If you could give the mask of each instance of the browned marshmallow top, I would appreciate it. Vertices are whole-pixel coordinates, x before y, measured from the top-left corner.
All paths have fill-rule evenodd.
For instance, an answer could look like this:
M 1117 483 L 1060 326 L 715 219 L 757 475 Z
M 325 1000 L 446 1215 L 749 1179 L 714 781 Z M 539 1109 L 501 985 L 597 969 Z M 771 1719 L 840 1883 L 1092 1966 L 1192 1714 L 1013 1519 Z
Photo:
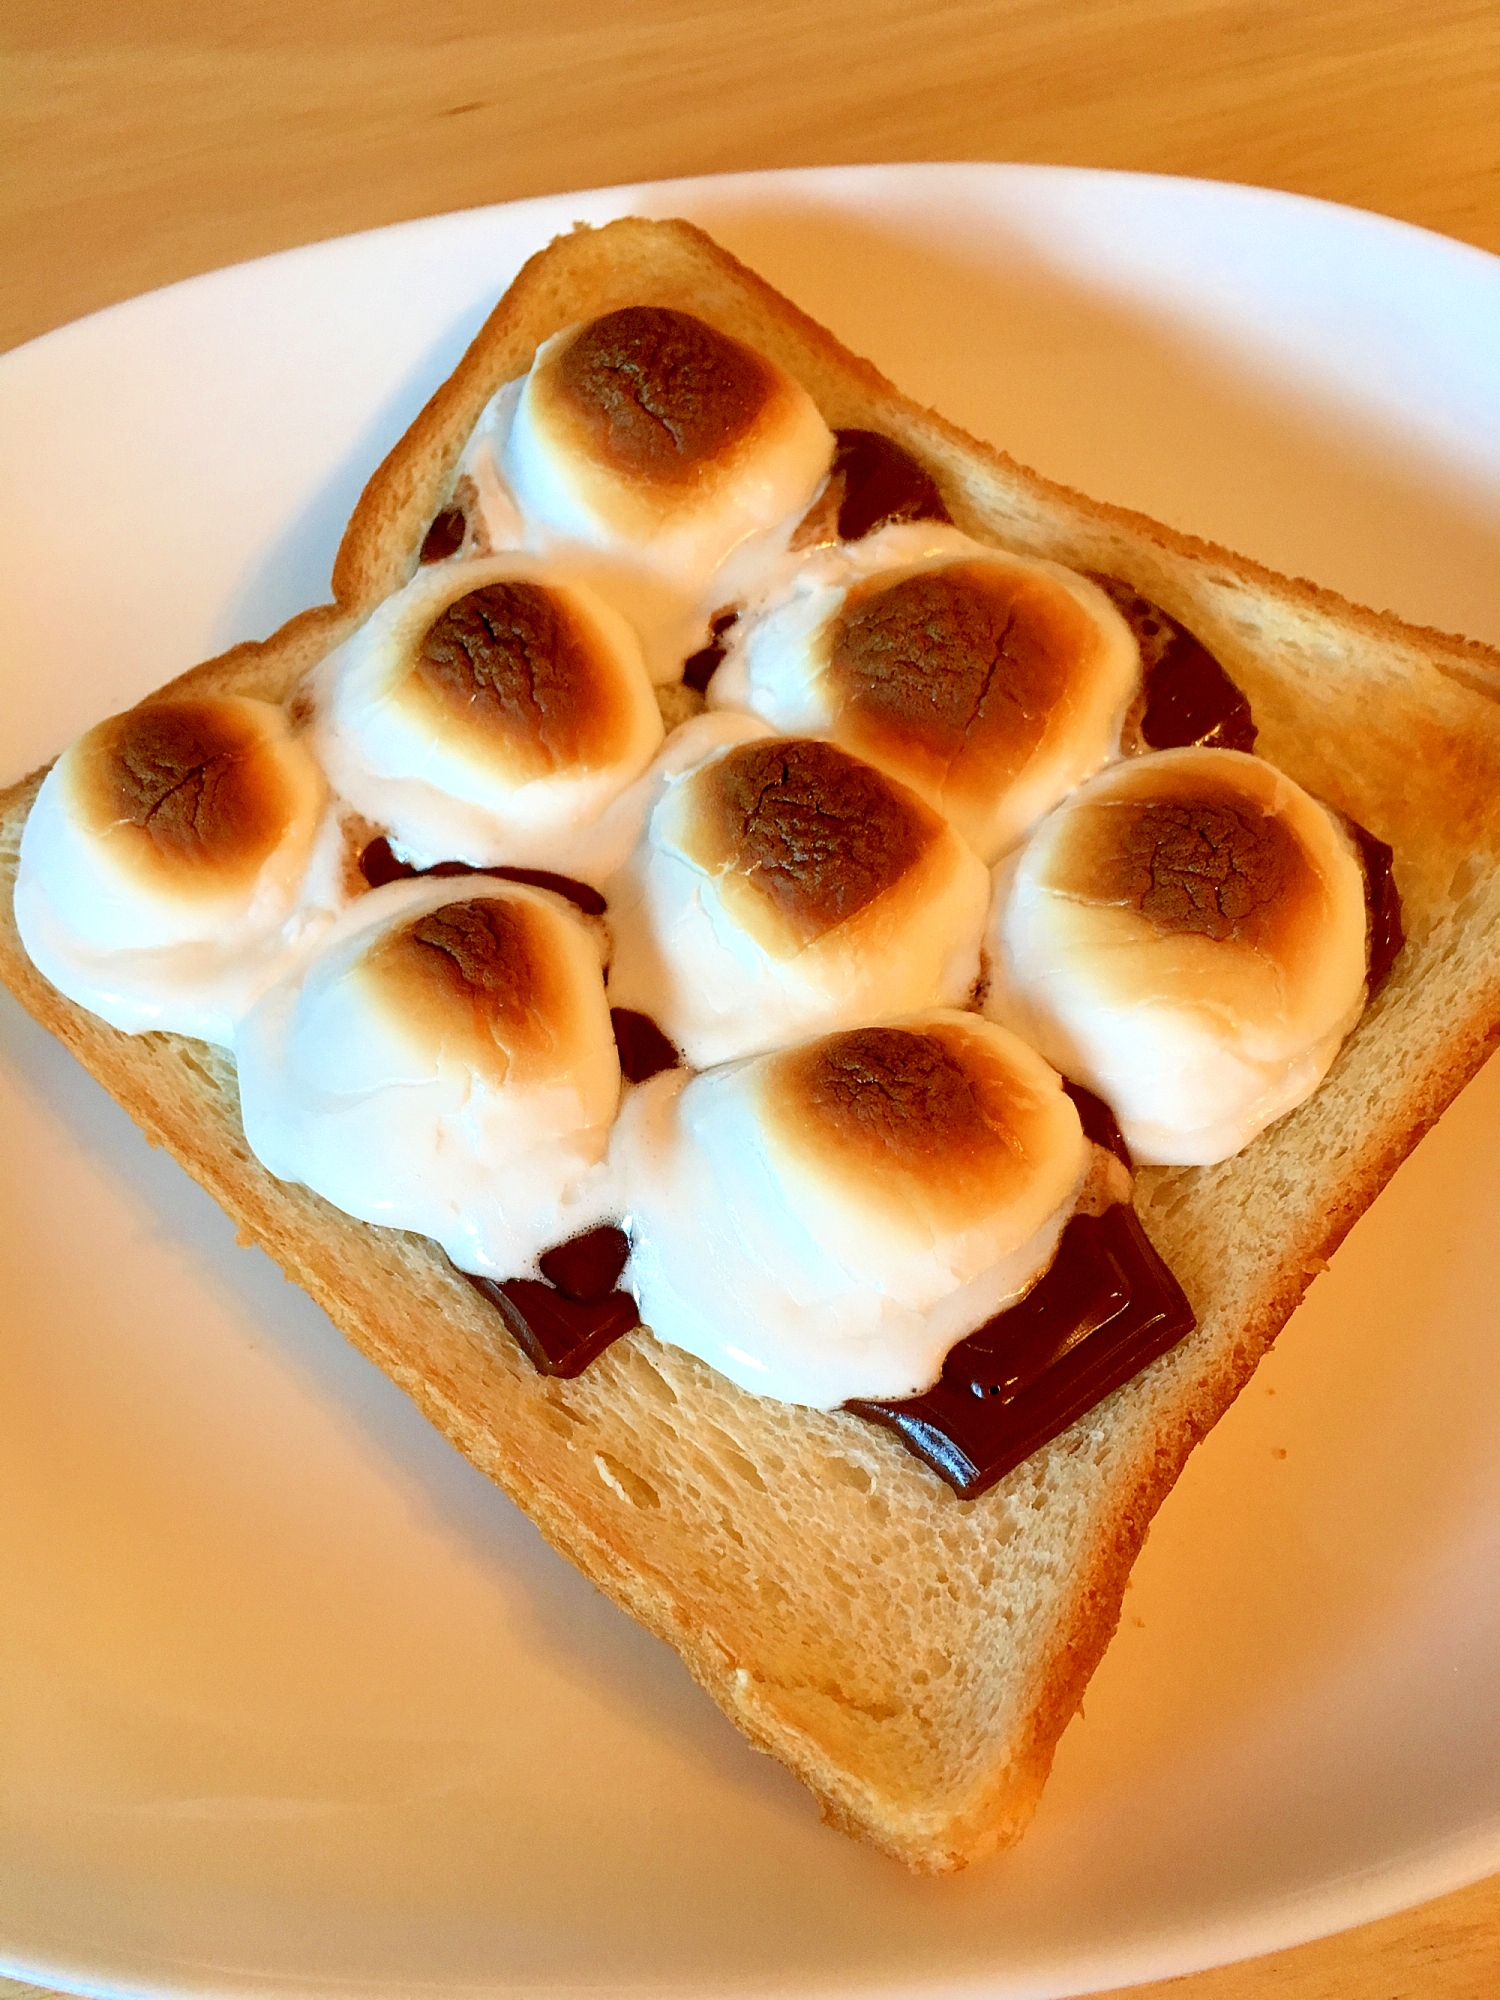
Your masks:
M 148 701 L 93 728 L 68 753 L 73 808 L 83 829 L 109 841 L 117 859 L 149 889 L 185 901 L 250 887 L 308 804 L 305 772 L 284 757 L 290 741 L 280 711 L 258 702 L 227 697 Z
M 774 954 L 792 953 L 853 918 L 912 874 L 935 847 L 943 832 L 942 821 L 911 792 L 829 742 L 795 738 L 768 738 L 739 746 L 695 774 L 682 846 L 689 859 L 722 878 L 722 892 L 747 930 Z
M 1134 779 L 1126 766 L 1101 798 L 1081 800 L 1073 809 L 1046 867 L 1050 888 L 1084 903 L 1134 912 L 1160 937 L 1197 937 L 1291 964 L 1316 945 L 1328 912 L 1325 878 L 1279 799 L 1269 766 L 1264 779 L 1248 760 L 1211 773 L 1199 762 L 1186 769 L 1150 768 Z
M 658 486 L 694 486 L 707 463 L 735 455 L 779 392 L 779 376 L 758 354 L 692 316 L 665 308 L 640 306 L 612 312 L 584 327 L 547 366 L 549 397 L 558 416 L 566 420 L 589 457 L 625 477 Z
M 564 590 L 527 580 L 503 580 L 478 588 L 450 604 L 420 638 L 411 669 L 394 697 L 413 722 L 485 759 L 512 783 L 607 764 L 628 752 L 635 727 L 635 709 L 599 634 Z
M 1149 800 L 1117 808 L 1109 850 L 1095 855 L 1085 877 L 1092 899 L 1135 906 L 1161 934 L 1194 933 L 1217 941 L 1261 938 L 1277 926 L 1290 898 L 1302 892 L 1297 879 L 1310 873 L 1305 855 L 1283 821 L 1248 803 L 1201 795 L 1170 801 Z
M 559 945 L 558 926 L 574 921 L 536 897 L 491 895 L 446 904 L 383 933 L 362 960 L 359 975 L 375 1002 L 414 1039 L 497 1083 L 527 1084 L 567 1070 L 570 1050 L 583 1045 L 587 1023 L 568 955 Z
M 884 583 L 877 578 L 853 589 L 829 633 L 828 680 L 837 704 L 835 725 L 841 740 L 944 801 L 950 812 L 988 799 L 1013 781 L 1050 734 L 1066 728 L 1072 692 L 1092 679 L 1104 644 L 1098 623 L 1059 580 L 1040 570 L 979 562 L 961 562 Z
M 1008 1057 L 1002 1038 L 952 1018 L 922 1025 L 868 1027 L 835 1034 L 767 1059 L 760 1101 L 769 1131 L 821 1176 L 866 1204 L 874 1202 L 905 1226 L 916 1213 L 940 1236 L 971 1228 L 1020 1196 L 1040 1166 L 1057 1155 L 1059 1129 L 1075 1131 L 1077 1120 L 1056 1086 L 1045 1092 Z

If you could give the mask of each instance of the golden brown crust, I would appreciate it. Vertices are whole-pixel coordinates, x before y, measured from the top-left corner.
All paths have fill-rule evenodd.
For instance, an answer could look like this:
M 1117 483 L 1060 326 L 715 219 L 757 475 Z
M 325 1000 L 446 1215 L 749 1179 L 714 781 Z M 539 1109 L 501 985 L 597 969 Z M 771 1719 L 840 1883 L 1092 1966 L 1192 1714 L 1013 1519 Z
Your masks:
M 778 379 L 758 354 L 685 313 L 634 305 L 595 319 L 568 341 L 545 371 L 540 369 L 532 393 L 549 390 L 553 419 L 575 430 L 590 459 L 629 482 L 692 492 L 701 486 L 705 467 L 731 457 L 760 419 Z
M 61 1000 L 24 958 L 10 918 L 8 884 L 34 778 L 1 797 L 0 976 L 241 1224 L 604 1591 L 670 1643 L 751 1740 L 784 1760 L 815 1792 L 826 1818 L 925 1872 L 952 1869 L 1018 1837 L 1035 1806 L 1059 1737 L 1116 1625 L 1125 1581 L 1156 1508 L 1357 1215 L 1500 1038 L 1500 656 L 1470 642 L 1414 628 L 1043 480 L 917 407 L 689 225 L 630 222 L 572 235 L 530 261 L 457 370 L 372 480 L 347 532 L 334 578 L 339 605 L 304 614 L 263 646 L 238 647 L 175 685 L 284 699 L 301 673 L 410 573 L 429 520 L 447 500 L 466 434 L 493 392 L 559 326 L 629 303 L 680 305 L 758 347 L 804 382 L 830 424 L 885 430 L 929 468 L 960 525 L 990 541 L 1123 577 L 1203 635 L 1250 692 L 1270 760 L 1393 843 L 1411 942 L 1317 1097 L 1223 1167 L 1143 1172 L 1136 1205 L 1200 1312 L 1200 1330 L 974 1503 L 961 1502 L 889 1436 L 855 1418 L 765 1403 L 637 1332 L 571 1383 L 538 1378 L 430 1244 L 352 1222 L 303 1190 L 275 1183 L 248 1154 L 239 1129 L 232 1067 L 214 1052 L 172 1036 L 124 1037 Z
M 491 893 L 420 914 L 379 935 L 358 967 L 378 1006 L 420 1038 L 465 1062 L 474 1073 L 497 1083 L 526 1082 L 559 1068 L 557 1043 L 570 1046 L 580 1038 L 577 999 L 559 963 L 552 931 L 556 919 L 532 898 Z
M 1069 691 L 1090 679 L 1101 643 L 1098 626 L 1072 595 L 1047 573 L 978 562 L 950 564 L 889 583 L 877 577 L 851 590 L 829 633 L 828 685 L 837 702 L 838 734 L 849 747 L 917 783 L 926 793 L 982 811 L 1013 780 L 1070 710 Z
M 1134 910 L 1160 936 L 1192 935 L 1278 954 L 1286 948 L 1282 933 L 1305 926 L 1304 907 L 1322 885 L 1312 863 L 1285 820 L 1234 789 L 1201 781 L 1193 789 L 1183 785 L 1076 809 L 1053 854 L 1047 884 L 1066 898 Z
M 924 859 L 941 829 L 936 816 L 911 793 L 829 742 L 798 738 L 773 738 L 742 744 L 706 766 L 688 784 L 683 850 L 711 873 L 723 877 L 722 890 L 747 927 L 771 950 L 787 957 L 855 917 L 898 885 Z
M 909 1227 L 914 1215 L 935 1234 L 982 1226 L 987 1217 L 1016 1201 L 1046 1163 L 1054 1111 L 1017 1071 L 999 1042 L 945 1021 L 915 1026 L 865 1026 L 824 1037 L 766 1060 L 758 1100 L 767 1133 L 834 1185 L 858 1182 L 874 1205 L 888 1210 L 893 1228 Z
M 634 716 L 614 674 L 600 657 L 598 635 L 582 625 L 566 596 L 527 579 L 501 579 L 468 592 L 445 607 L 418 640 L 411 671 L 393 697 L 416 725 L 490 753 L 520 780 L 548 776 L 571 767 L 606 765 L 627 750 Z
M 300 803 L 255 712 L 230 702 L 203 699 L 145 702 L 86 733 L 72 757 L 74 802 L 84 824 L 97 837 L 109 835 L 129 852 L 120 858 L 136 873 L 186 897 L 200 892 L 206 879 L 217 886 L 249 885 L 282 839 Z

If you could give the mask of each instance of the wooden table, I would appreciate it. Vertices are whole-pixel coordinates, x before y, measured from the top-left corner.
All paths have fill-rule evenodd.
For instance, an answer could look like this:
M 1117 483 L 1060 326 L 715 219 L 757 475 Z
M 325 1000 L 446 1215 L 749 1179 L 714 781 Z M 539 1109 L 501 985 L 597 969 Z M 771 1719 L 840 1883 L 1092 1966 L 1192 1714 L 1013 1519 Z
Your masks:
M 758 167 L 889 160 L 1017 159 L 1142 169 L 1264 184 L 1380 210 L 1500 252 L 1500 11 L 1491 0 L 935 0 L 785 0 L 753 10 L 707 0 L 641 0 L 629 9 L 568 0 L 459 7 L 432 0 L 258 0 L 39 0 L 5 28 L 7 78 L 0 123 L 14 171 L 0 203 L 0 345 L 8 346 L 118 299 L 237 259 L 383 223 L 570 187 Z M 1500 1991 L 1500 1879 L 1340 1937 L 1137 1992 L 1193 2000 L 1471 2000 Z

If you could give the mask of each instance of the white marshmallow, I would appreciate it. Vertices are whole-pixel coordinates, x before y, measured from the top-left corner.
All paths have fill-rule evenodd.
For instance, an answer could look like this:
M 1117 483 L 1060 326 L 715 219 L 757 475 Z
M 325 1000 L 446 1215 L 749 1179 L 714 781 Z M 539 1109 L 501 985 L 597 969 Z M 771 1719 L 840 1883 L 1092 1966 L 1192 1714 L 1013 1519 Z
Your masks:
M 419 868 L 454 859 L 476 866 L 529 866 L 590 880 L 596 873 L 594 833 L 606 810 L 644 771 L 663 740 L 663 725 L 635 635 L 620 614 L 576 578 L 524 556 L 426 567 L 319 666 L 314 675 L 315 748 L 336 790 L 364 816 L 387 830 L 396 852 Z M 519 672 L 502 655 L 495 670 L 505 682 L 506 705 L 436 685 L 418 659 L 428 631 L 472 592 L 509 584 L 543 589 L 570 639 L 567 667 L 552 691 L 550 717 L 518 686 Z
M 678 678 L 684 660 L 705 643 L 710 616 L 742 593 L 752 575 L 784 545 L 828 475 L 834 440 L 809 396 L 790 376 L 759 356 L 752 357 L 753 372 L 763 385 L 763 400 L 744 432 L 730 437 L 719 451 L 687 464 L 692 476 L 673 482 L 648 481 L 610 462 L 559 388 L 559 363 L 587 327 L 573 325 L 543 344 L 526 379 L 501 388 L 472 433 L 459 468 L 475 485 L 487 542 L 495 550 L 516 547 L 563 563 L 624 613 L 641 637 L 648 670 L 658 684 Z
M 1122 725 L 1141 684 L 1140 651 L 1126 621 L 1096 584 L 1056 563 L 1012 555 L 981 544 L 940 523 L 889 526 L 858 543 L 820 549 L 778 565 L 729 636 L 726 658 L 708 686 L 709 705 L 750 709 L 784 732 L 825 735 L 898 777 L 949 818 L 987 863 L 1009 848 L 1072 788 L 1119 756 Z M 948 689 L 931 672 L 932 702 L 890 705 L 888 692 L 866 674 L 835 666 L 834 651 L 846 616 L 872 595 L 960 565 L 959 575 L 1004 596 L 1035 639 L 1049 639 L 1063 663 L 1053 675 L 1058 685 L 1045 717 L 1018 739 L 1015 704 L 989 698 L 980 712 L 969 704 L 981 691 L 972 672 Z M 1021 669 L 1011 662 L 1008 679 L 1019 689 Z
M 650 1015 L 694 1066 L 705 1067 L 837 1027 L 966 999 L 976 981 L 989 887 L 987 872 L 956 834 L 911 793 L 851 758 L 913 850 L 882 888 L 844 915 L 788 921 L 774 898 L 761 891 L 758 871 L 715 849 L 714 808 L 722 761 L 756 748 L 742 733 L 749 718 L 707 717 L 697 742 L 708 738 L 708 724 L 739 737 L 665 773 L 642 840 L 627 865 L 605 885 L 615 946 L 609 977 L 610 1004 Z M 854 878 L 857 819 L 848 838 L 835 831 L 808 873 L 815 900 L 836 901 L 845 880 Z
M 986 948 L 991 980 L 984 1011 L 1022 1035 L 1064 1073 L 1109 1101 L 1134 1156 L 1143 1163 L 1208 1164 L 1231 1156 L 1316 1089 L 1364 1007 L 1366 972 L 1364 877 L 1351 841 L 1327 810 L 1267 762 L 1234 751 L 1183 749 L 1127 760 L 1084 786 L 999 868 Z M 1135 812 L 1150 799 L 1173 809 L 1197 800 L 1228 807 L 1256 835 L 1273 821 L 1282 887 L 1262 898 L 1253 881 L 1243 921 L 1214 920 L 1219 937 L 1150 917 L 1120 886 L 1151 863 L 1125 853 Z M 1207 850 L 1189 845 L 1161 869 L 1165 889 L 1183 908 L 1205 878 L 1190 874 Z
M 688 1077 L 669 1071 L 628 1094 L 612 1147 L 633 1246 L 628 1276 L 644 1321 L 659 1338 L 696 1354 L 747 1390 L 792 1402 L 830 1409 L 851 1398 L 902 1398 L 932 1385 L 950 1348 L 1026 1292 L 1051 1261 L 1091 1159 L 1076 1113 L 1054 1073 L 1027 1047 L 973 1015 L 942 1011 Z M 937 1036 L 963 1064 L 1014 1103 L 1002 1119 L 1010 1144 L 956 1142 L 940 1114 L 918 1119 L 907 1157 L 898 1138 L 857 1136 L 808 1087 L 809 1067 L 828 1045 L 898 1035 Z
M 280 708 L 237 696 L 150 702 L 95 727 L 63 754 L 45 778 L 23 832 L 13 907 L 22 941 L 36 966 L 65 996 L 124 1032 L 174 1031 L 230 1047 L 237 1022 L 260 995 L 311 947 L 346 901 L 344 842 L 320 772 L 302 739 L 292 737 Z M 174 757 L 205 811 L 165 826 L 160 802 L 171 812 Z M 164 762 L 157 736 L 163 715 L 181 736 Z
M 368 1222 L 417 1231 L 436 1240 L 461 1269 L 500 1278 L 527 1274 L 545 1249 L 608 1218 L 614 1213 L 603 1161 L 621 1089 L 596 934 L 567 904 L 543 892 L 490 880 L 396 882 L 365 896 L 346 913 L 313 959 L 266 994 L 242 1027 L 237 1050 L 245 1134 L 258 1159 L 280 1178 L 305 1183 L 345 1212 Z M 522 998 L 513 1005 L 486 1006 L 485 994 L 451 973 L 433 947 L 400 944 L 413 924 L 453 905 L 502 904 L 513 943 L 500 983 L 514 971 Z

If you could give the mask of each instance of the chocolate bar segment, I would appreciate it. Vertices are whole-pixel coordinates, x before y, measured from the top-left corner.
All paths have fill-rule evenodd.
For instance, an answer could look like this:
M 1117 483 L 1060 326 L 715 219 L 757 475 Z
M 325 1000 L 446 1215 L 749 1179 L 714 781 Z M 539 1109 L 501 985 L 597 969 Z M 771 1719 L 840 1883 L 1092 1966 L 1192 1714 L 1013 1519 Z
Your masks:
M 1024 1298 L 959 1343 L 948 1355 L 939 1381 L 922 1395 L 899 1401 L 851 1401 L 844 1408 L 892 1430 L 965 1499 L 978 1496 L 1191 1331 L 1197 1321 L 1186 1296 L 1152 1245 L 1131 1205 L 1117 1202 L 1098 1217 L 1075 1216 L 1065 1230 L 1053 1265 Z

